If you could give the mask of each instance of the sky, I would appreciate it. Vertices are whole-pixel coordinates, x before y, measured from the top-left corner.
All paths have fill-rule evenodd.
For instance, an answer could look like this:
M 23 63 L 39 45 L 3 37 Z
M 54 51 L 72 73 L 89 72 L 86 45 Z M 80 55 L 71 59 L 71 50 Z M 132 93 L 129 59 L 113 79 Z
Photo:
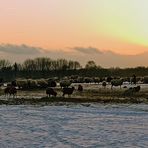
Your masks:
M 138 55 L 148 52 L 148 0 L 12 0 L 14 1 L 6 0 L 0 0 L 0 45 L 5 47 L 4 49 L 0 48 L 0 55 L 1 59 L 5 55 L 9 53 L 10 55 L 14 51 L 14 46 L 21 47 L 24 45 L 28 47 L 39 48 L 44 52 L 55 52 L 55 54 L 63 54 L 63 58 L 68 53 L 75 56 L 75 58 L 79 57 L 79 53 L 77 49 L 80 48 L 88 53 L 87 49 L 91 50 L 95 49 L 99 51 L 104 52 L 110 51 L 116 54 L 125 56 Z M 20 53 L 21 51 L 25 58 L 25 52 L 18 48 L 16 49 Z M 90 50 L 89 56 L 84 60 L 89 60 L 89 57 L 93 57 Z M 8 49 L 6 49 L 7 46 L 10 45 Z M 122 61 L 120 66 L 123 66 Z M 27 53 L 28 49 L 25 48 Z M 10 47 L 13 47 L 12 51 Z M 146 63 L 140 63 L 144 65 Z M 32 55 L 35 54 L 31 52 Z

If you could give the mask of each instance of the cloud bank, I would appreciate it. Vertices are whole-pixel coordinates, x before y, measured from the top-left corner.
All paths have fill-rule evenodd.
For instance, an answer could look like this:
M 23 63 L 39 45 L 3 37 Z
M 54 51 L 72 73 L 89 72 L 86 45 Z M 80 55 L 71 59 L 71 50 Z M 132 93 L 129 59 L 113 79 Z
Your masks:
M 82 47 L 74 47 L 70 49 L 72 49 L 85 54 L 102 54 L 103 52 L 96 48 L 89 46 L 91 47 L 86 48 Z
M 131 67 L 144 66 L 148 66 L 147 60 L 148 54 L 148 53 L 145 53 L 137 55 L 123 55 L 117 54 L 109 50 L 109 51 L 102 51 L 96 48 L 92 47 L 87 47 L 89 48 L 83 47 L 77 47 L 69 48 L 69 52 L 68 52 L 64 50 L 46 50 L 42 48 L 27 46 L 29 45 L 17 45 L 5 44 L 1 44 L 0 47 L 0 59 L 7 59 L 13 62 L 22 62 L 27 59 L 29 58 L 44 57 L 48 57 L 52 59 L 56 59 L 63 58 L 69 60 L 75 60 L 80 62 L 80 64 L 84 66 L 89 60 L 93 60 L 95 61 L 97 65 L 99 65 L 103 67 Z
M 28 46 L 24 44 L 20 45 L 6 44 L 1 44 L 0 47 L 0 52 L 11 54 L 18 54 L 25 55 L 30 54 L 28 55 L 33 54 L 37 54 L 41 53 L 42 49 L 40 48 L 39 48 Z

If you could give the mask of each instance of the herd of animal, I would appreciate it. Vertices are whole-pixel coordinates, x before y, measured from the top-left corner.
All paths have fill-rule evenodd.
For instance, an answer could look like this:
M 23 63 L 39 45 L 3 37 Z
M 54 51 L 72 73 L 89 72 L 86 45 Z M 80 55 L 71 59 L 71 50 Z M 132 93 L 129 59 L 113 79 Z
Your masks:
M 74 87 L 70 87 L 66 88 L 66 87 L 62 89 L 63 95 L 62 94 L 63 98 L 66 94 L 70 96 L 72 94 L 75 89 Z M 53 88 L 49 87 L 46 89 L 46 93 L 48 97 L 53 96 L 55 96 L 56 98 L 57 94 L 57 93 Z
M 17 94 L 17 88 L 16 87 L 12 85 L 8 85 L 4 90 L 5 97 L 6 96 L 11 96 L 15 97 Z M 62 94 L 63 98 L 66 94 L 69 96 L 72 94 L 75 89 L 75 87 L 64 87 L 62 88 L 63 96 Z M 57 95 L 57 93 L 54 88 L 50 87 L 47 87 L 46 90 L 46 94 L 48 97 L 52 96 L 56 97 Z M 83 86 L 82 85 L 78 85 L 78 89 L 76 89 L 80 92 L 84 91 L 83 90 Z
M 23 90 L 40 89 L 44 89 L 46 90 L 46 94 L 48 97 L 52 96 L 56 97 L 57 95 L 57 93 L 55 87 L 57 86 L 57 82 L 55 80 L 51 79 L 46 80 L 44 79 L 35 80 L 31 79 L 20 79 L 16 80 L 15 80 L 9 83 L 8 82 L 6 87 L 5 85 L 4 92 L 5 96 L 11 96 L 15 97 L 17 94 L 17 90 L 21 89 Z M 72 79 L 64 79 L 59 82 L 61 88 L 63 98 L 65 95 L 71 96 L 69 95 L 73 94 L 74 90 L 76 90 L 73 86 L 71 88 L 71 84 L 74 83 L 75 79 L 74 78 Z M 112 90 L 114 86 L 120 86 L 121 89 L 121 87 L 125 81 L 123 78 L 115 79 L 116 78 L 107 77 L 105 81 L 104 79 L 101 83 L 102 87 L 105 88 L 109 83 L 111 86 L 111 88 Z M 136 92 L 139 92 L 141 88 L 140 86 L 136 86 L 136 77 L 134 74 L 132 78 L 131 79 L 131 83 L 129 84 L 134 84 L 135 87 L 131 87 L 129 88 L 126 86 L 122 87 L 124 88 L 128 88 L 124 91 L 124 95 L 132 94 Z M 83 86 L 86 86 L 84 85 L 80 85 L 83 83 L 79 83 L 78 87 L 77 85 L 77 91 L 82 92 L 83 92 Z M 85 78 L 85 83 L 90 83 L 90 80 L 88 80 L 92 78 Z M 96 78 L 93 80 L 99 84 L 100 80 Z M 83 79 L 84 81 L 84 78 Z
M 60 86 L 61 86 L 61 90 L 63 94 L 62 93 L 63 98 L 65 95 L 71 96 L 70 95 L 74 93 L 75 87 L 71 86 L 73 87 L 69 86 L 72 84 L 68 81 L 61 81 Z M 16 84 L 13 80 L 12 82 L 8 84 L 6 88 L 5 87 L 4 92 L 5 96 L 11 96 L 15 97 L 17 94 L 17 89 L 18 91 L 19 87 L 17 87 L 17 82 Z M 57 85 L 55 83 L 53 80 L 50 87 L 46 87 L 46 94 L 48 97 L 52 96 L 56 97 L 57 95 L 57 93 L 55 89 L 53 88 Z M 136 87 L 131 87 L 125 90 L 123 94 L 126 95 L 130 95 L 136 92 L 139 92 L 141 88 L 140 86 L 134 86 Z M 114 86 L 120 86 L 120 89 L 123 83 L 123 79 L 114 79 L 110 81 L 111 88 L 112 90 Z M 80 83 L 77 88 L 77 91 L 82 92 L 83 92 L 83 87 Z M 106 87 L 108 83 L 105 81 L 102 82 L 102 87 Z M 125 86 L 122 88 L 127 88 L 127 86 Z M 30 83 L 29 81 L 29 85 L 31 85 Z M 136 82 L 133 83 L 136 84 Z

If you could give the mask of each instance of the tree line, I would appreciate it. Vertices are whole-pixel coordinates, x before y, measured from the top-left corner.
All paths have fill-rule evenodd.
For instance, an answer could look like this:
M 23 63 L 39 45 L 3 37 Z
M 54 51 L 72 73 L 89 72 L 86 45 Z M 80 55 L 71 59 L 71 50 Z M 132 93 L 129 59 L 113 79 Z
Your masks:
M 85 66 L 86 67 L 82 67 L 80 63 L 77 61 L 68 60 L 64 59 L 59 59 L 55 60 L 48 58 L 44 57 L 40 57 L 38 58 L 25 60 L 23 63 L 17 63 L 19 62 L 11 63 L 10 61 L 3 59 L 0 60 L 0 81 L 5 80 L 12 80 L 18 78 L 41 78 L 58 77 L 62 77 L 66 76 L 75 75 L 87 77 L 103 77 L 112 76 L 129 77 L 133 75 L 134 74 L 138 76 L 147 76 L 148 74 L 148 67 L 125 68 L 104 68 L 98 65 L 93 61 L 88 61 Z

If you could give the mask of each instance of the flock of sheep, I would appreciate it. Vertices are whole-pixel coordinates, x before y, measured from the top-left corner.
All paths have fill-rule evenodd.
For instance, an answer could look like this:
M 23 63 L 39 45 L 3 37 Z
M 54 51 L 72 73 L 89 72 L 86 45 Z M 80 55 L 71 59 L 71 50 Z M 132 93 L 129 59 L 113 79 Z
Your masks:
M 83 90 L 83 85 L 82 87 L 81 83 L 99 83 L 101 82 L 102 87 L 107 87 L 105 86 L 109 84 L 111 85 L 111 89 L 115 86 L 120 86 L 120 89 L 125 80 L 128 80 L 127 78 L 117 78 L 107 77 L 101 80 L 100 78 L 91 78 L 71 76 L 72 77 L 67 77 L 61 80 L 58 80 L 58 78 L 48 79 L 41 79 L 37 80 L 29 79 L 18 79 L 7 84 L 7 86 L 5 86 L 4 92 L 6 96 L 8 95 L 12 96 L 10 95 L 16 96 L 18 88 L 19 89 L 25 90 L 38 89 L 46 89 L 46 92 L 47 96 L 57 96 L 57 93 L 54 88 L 57 86 L 57 81 L 59 81 L 59 84 L 61 88 L 63 95 L 62 94 L 63 98 L 67 93 L 67 95 L 71 95 L 75 89 L 74 87 L 71 87 L 71 84 L 74 83 L 79 83 L 77 90 L 80 92 L 84 91 Z M 125 95 L 130 93 L 139 92 L 141 88 L 139 87 L 141 86 L 135 86 L 136 87 L 131 87 L 124 92 L 125 94 Z M 138 80 L 134 74 L 129 80 L 130 80 L 129 82 L 134 84 L 136 85 L 136 84 Z M 145 77 L 145 81 L 147 80 Z

